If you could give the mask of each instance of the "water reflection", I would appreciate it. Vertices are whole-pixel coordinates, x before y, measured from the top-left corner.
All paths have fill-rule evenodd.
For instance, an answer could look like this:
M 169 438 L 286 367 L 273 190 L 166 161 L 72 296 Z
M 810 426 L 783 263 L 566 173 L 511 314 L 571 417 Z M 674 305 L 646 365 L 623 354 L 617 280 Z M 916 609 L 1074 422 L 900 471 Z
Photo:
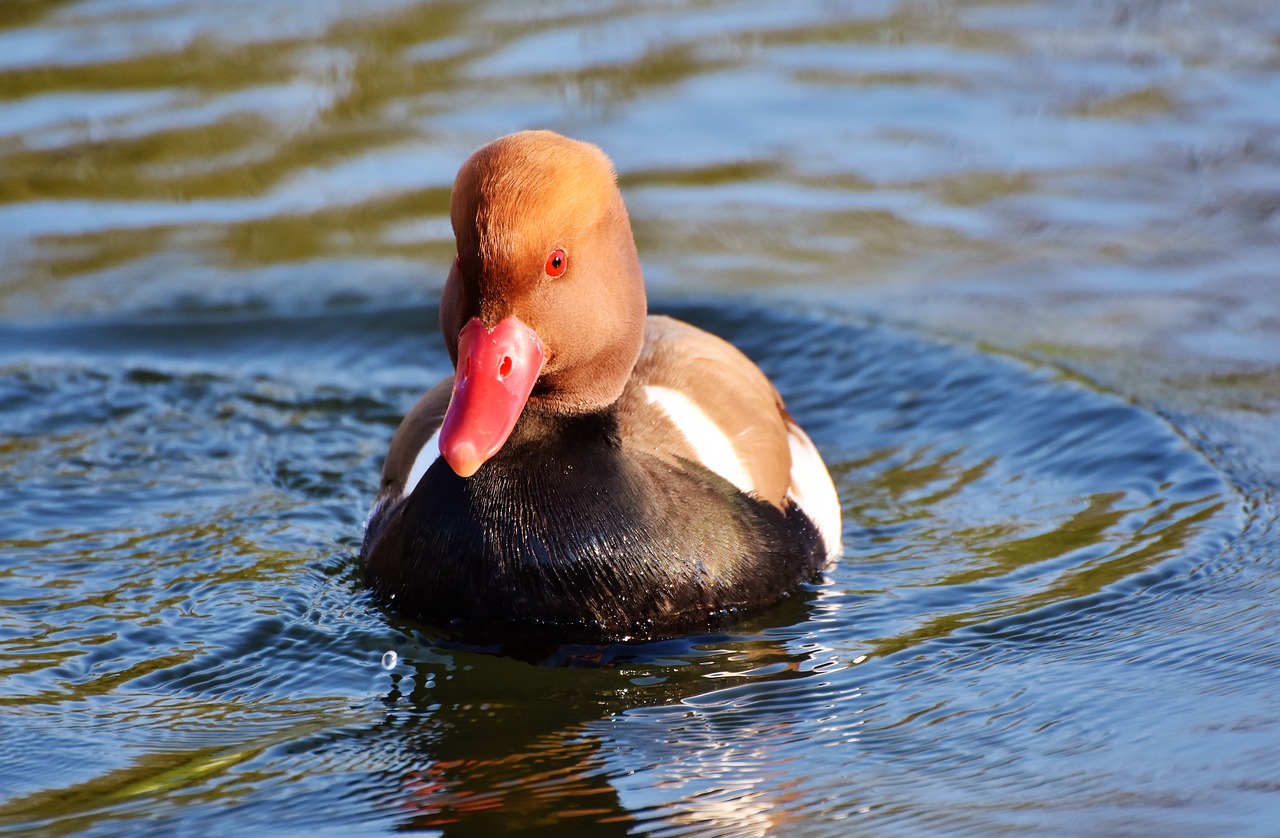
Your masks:
M 754 723 L 730 731 L 702 729 L 718 707 L 749 704 L 766 695 L 796 713 L 796 700 L 824 696 L 821 679 L 846 667 L 828 648 L 794 642 L 794 628 L 780 636 L 707 637 L 647 644 L 571 648 L 539 666 L 467 651 L 444 652 L 430 637 L 421 637 L 403 651 L 414 662 L 407 673 L 393 675 L 385 723 L 357 734 L 359 747 L 393 751 L 406 769 L 385 803 L 403 813 L 403 826 L 445 828 L 449 834 L 477 834 L 482 830 L 570 827 L 585 820 L 604 834 L 624 834 L 657 817 L 668 827 L 691 826 L 777 834 L 771 811 L 786 799 L 755 785 L 771 779 L 770 764 L 795 761 L 786 751 L 810 734 L 798 720 Z M 643 766 L 671 768 L 663 754 L 668 752 L 689 775 L 665 776 L 646 789 Z M 662 724 L 658 739 L 650 722 L 673 714 L 688 719 L 679 725 Z M 676 810 L 658 804 L 672 795 L 680 802 Z M 825 695 L 829 709 L 838 697 Z
M 359 262 L 358 272 L 383 269 L 373 295 L 386 301 L 436 285 L 452 254 L 445 208 L 453 170 L 474 146 L 513 128 L 549 123 L 604 143 L 618 162 L 652 280 L 665 285 L 776 287 L 793 282 L 842 286 L 1016 274 L 1041 294 L 1047 281 L 1071 283 L 1054 264 L 1079 264 L 1083 283 L 1112 282 L 1140 292 L 1154 283 L 1196 284 L 1200 274 L 1172 272 L 1158 254 L 1165 248 L 1202 264 L 1210 256 L 1252 277 L 1265 250 L 1268 200 L 1265 185 L 1274 150 L 1261 129 L 1241 143 L 1188 128 L 1188 112 L 1229 110 L 1258 119 L 1271 91 L 1265 77 L 1232 86 L 1230 74 L 1267 66 L 1266 15 L 1237 2 L 1214 11 L 1121 8 L 1128 35 L 1114 35 L 1107 8 L 1067 15 L 1069 27 L 1042 25 L 1048 12 L 1033 2 L 998 7 L 897 4 L 867 8 L 734 2 L 669 8 L 666 4 L 577 4 L 359 3 L 334 1 L 285 10 L 254 3 L 22 3 L 0 23 L 0 102 L 0 228 L 11 256 L 0 311 L 137 309 L 187 293 L 240 301 L 266 279 L 271 299 L 291 299 L 288 276 L 262 274 L 270 266 Z M 1179 81 L 1185 72 L 1221 94 L 1214 106 Z M 370 285 L 345 272 L 325 293 L 360 291 Z M 1215 53 L 1194 31 L 1220 32 L 1232 49 Z M 1181 206 L 1191 215 L 1170 226 L 1168 208 Z M 1193 228 L 1188 222 L 1230 217 L 1232 223 Z M 120 284 L 145 287 L 122 298 Z

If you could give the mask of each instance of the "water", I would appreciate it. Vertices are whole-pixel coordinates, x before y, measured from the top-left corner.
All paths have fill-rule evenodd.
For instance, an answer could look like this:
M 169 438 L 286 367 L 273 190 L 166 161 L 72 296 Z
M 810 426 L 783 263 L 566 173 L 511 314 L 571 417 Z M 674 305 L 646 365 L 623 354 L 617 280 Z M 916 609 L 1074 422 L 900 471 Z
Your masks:
M 0 6 L 0 822 L 0 831 L 47 834 L 395 832 L 759 835 L 936 834 L 1269 834 L 1280 813 L 1279 481 L 1280 259 L 1280 14 L 1264 3 L 775 4 L 200 3 L 104 1 Z M 844 559 L 785 604 L 720 634 L 638 645 L 470 648 L 384 613 L 365 595 L 355 554 L 387 442 L 404 409 L 449 368 L 435 328 L 435 298 L 450 259 L 447 190 L 457 164 L 480 142 L 536 124 L 602 143 L 618 165 L 656 306 L 731 338 L 766 369 L 832 465 L 846 517 Z

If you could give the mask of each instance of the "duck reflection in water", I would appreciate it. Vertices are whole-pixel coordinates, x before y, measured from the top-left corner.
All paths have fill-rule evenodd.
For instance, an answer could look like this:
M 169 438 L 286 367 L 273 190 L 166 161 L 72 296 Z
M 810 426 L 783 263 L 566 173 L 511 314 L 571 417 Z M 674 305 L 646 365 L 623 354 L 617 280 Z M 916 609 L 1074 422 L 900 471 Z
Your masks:
M 802 708 L 770 705 L 768 710 L 719 711 L 717 702 L 742 702 L 742 694 L 802 696 L 829 661 L 829 650 L 810 649 L 798 654 L 778 640 L 707 636 L 659 643 L 562 647 L 545 661 L 576 664 L 570 679 L 562 665 L 535 666 L 501 654 L 484 654 L 484 667 L 467 665 L 478 652 L 460 646 L 451 656 L 439 653 L 448 643 L 432 637 L 426 661 L 399 667 L 386 701 L 390 711 L 383 725 L 360 736 L 375 738 L 360 747 L 387 751 L 403 768 L 389 804 L 401 811 L 399 828 L 451 830 L 451 824 L 467 833 L 505 834 L 512 830 L 553 831 L 588 824 L 593 835 L 628 835 L 645 828 L 689 827 L 730 831 L 733 835 L 785 835 L 787 744 L 803 731 Z M 644 779 L 653 766 L 662 766 L 664 781 L 650 789 Z M 725 720 L 739 728 L 731 738 L 737 745 L 725 746 Z M 669 732 L 656 742 L 648 732 L 657 729 Z M 655 728 L 644 716 L 657 713 Z

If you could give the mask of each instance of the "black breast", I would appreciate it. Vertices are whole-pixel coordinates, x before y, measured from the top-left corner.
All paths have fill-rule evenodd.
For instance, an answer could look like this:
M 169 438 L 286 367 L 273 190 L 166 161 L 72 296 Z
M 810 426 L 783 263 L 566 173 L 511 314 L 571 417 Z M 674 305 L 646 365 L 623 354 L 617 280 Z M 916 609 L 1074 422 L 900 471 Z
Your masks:
M 785 512 L 743 494 L 722 478 L 693 463 L 674 464 L 620 447 L 612 411 L 577 417 L 543 417 L 527 410 L 503 450 L 470 478 L 459 478 L 442 459 L 433 464 L 408 499 L 381 525 L 371 528 L 364 549 L 367 581 L 382 601 L 403 615 L 430 623 L 492 633 L 519 629 L 553 633 L 569 639 L 612 640 L 673 635 L 716 624 L 727 615 L 771 605 L 814 574 L 826 559 L 821 537 L 807 517 L 791 504 Z

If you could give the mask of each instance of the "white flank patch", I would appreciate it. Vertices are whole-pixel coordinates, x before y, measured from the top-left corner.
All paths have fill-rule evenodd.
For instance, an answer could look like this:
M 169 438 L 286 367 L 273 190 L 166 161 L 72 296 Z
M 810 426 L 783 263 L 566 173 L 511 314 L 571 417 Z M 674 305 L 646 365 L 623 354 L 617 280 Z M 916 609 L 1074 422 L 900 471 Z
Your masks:
M 405 481 L 402 497 L 408 497 L 433 463 L 440 457 L 439 443 L 440 429 L 437 430 L 419 452 Z
M 840 557 L 843 551 L 842 540 L 842 517 L 838 496 L 828 470 L 816 448 L 802 429 L 788 423 L 788 438 L 792 462 L 788 495 L 805 514 L 815 523 L 827 547 L 828 559 L 833 561 Z
M 744 493 L 752 492 L 754 488 L 753 482 L 740 460 L 729 438 L 706 414 L 696 403 L 683 393 L 670 388 L 650 385 L 645 387 L 648 403 L 658 406 L 676 426 L 694 450 L 698 462 L 735 485 Z

